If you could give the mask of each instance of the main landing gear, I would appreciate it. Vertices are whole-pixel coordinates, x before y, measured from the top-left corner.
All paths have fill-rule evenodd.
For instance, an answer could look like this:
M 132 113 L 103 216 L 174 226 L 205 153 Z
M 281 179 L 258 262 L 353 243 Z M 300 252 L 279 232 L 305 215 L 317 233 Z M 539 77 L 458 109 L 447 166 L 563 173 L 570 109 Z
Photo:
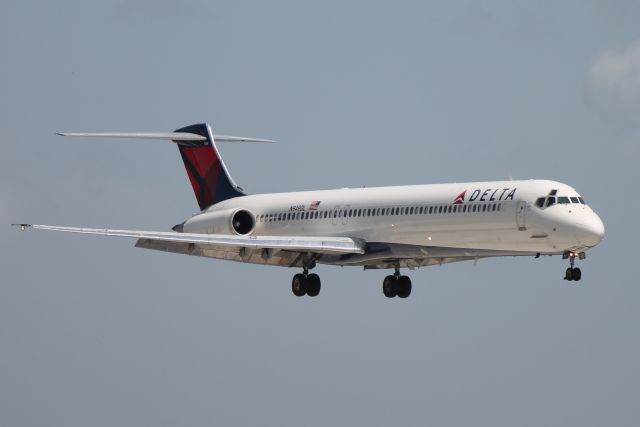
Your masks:
M 299 297 L 306 295 L 313 297 L 319 295 L 321 287 L 321 281 L 318 275 L 313 273 L 309 274 L 307 268 L 304 268 L 303 273 L 299 273 L 294 275 L 292 282 L 292 290 L 293 294 Z
M 586 257 L 584 252 L 578 254 L 573 252 L 567 252 L 563 254 L 563 259 L 569 259 L 570 263 L 570 267 L 566 269 L 564 280 L 571 281 L 581 281 L 581 272 L 580 268 L 574 267 L 575 259 L 577 257 L 582 260 Z
M 407 276 L 400 275 L 399 266 L 396 266 L 394 274 L 386 276 L 383 282 L 382 288 L 384 295 L 388 298 L 392 298 L 397 296 L 400 298 L 407 298 L 411 294 L 412 286 L 411 279 Z

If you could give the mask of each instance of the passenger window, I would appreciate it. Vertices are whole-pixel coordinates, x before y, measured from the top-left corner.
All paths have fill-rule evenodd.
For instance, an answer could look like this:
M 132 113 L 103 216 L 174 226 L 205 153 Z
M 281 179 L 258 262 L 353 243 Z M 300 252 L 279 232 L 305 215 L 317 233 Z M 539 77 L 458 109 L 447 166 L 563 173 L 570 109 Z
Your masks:
M 546 206 L 548 207 L 554 205 L 556 202 L 556 198 L 554 197 L 548 197 L 547 200 Z
M 536 200 L 535 205 L 536 206 L 540 208 L 542 208 L 544 205 L 545 198 L 543 197 L 541 197 Z

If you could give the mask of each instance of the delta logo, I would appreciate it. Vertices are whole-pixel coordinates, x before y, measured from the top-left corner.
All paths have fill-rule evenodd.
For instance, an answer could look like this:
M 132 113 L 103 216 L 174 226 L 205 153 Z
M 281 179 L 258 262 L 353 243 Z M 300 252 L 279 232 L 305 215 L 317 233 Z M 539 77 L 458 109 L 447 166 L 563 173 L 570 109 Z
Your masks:
M 464 201 L 466 193 L 467 190 L 465 190 L 456 197 L 454 202 L 452 203 L 455 204 L 462 204 Z
M 479 189 L 474 190 L 470 196 L 467 202 L 473 202 L 477 201 L 481 202 L 490 201 L 500 201 L 513 200 L 516 192 L 518 188 L 504 188 L 502 189 L 487 189 L 483 190 Z M 467 190 L 465 190 L 456 197 L 453 204 L 462 204 L 465 200 Z

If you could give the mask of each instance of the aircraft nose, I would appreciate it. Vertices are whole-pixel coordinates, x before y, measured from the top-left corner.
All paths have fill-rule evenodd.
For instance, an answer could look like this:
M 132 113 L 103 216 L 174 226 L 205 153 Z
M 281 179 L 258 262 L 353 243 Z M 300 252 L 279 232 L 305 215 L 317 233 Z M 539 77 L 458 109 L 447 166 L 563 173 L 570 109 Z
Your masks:
M 604 225 L 602 221 L 598 215 L 594 213 L 587 222 L 578 224 L 578 240 L 586 246 L 591 247 L 595 246 L 601 242 L 604 237 L 605 231 Z

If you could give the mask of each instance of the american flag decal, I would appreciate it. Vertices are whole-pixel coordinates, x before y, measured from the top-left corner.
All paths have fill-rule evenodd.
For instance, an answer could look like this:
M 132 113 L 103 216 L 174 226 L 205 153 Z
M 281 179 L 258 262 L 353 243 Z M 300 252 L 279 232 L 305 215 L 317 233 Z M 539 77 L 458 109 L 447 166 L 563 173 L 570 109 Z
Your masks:
M 316 211 L 318 208 L 321 202 L 319 201 L 315 201 L 311 203 L 309 207 L 309 211 Z

